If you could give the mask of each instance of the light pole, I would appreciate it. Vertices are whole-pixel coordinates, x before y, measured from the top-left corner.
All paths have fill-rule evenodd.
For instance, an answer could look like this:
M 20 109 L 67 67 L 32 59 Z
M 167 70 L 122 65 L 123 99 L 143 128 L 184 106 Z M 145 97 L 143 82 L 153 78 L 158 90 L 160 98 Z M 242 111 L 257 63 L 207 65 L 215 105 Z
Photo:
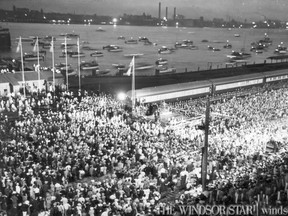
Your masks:
M 202 162 L 201 166 L 202 182 L 202 191 L 204 191 L 206 190 L 207 180 L 207 167 L 208 149 L 208 136 L 209 130 L 210 112 L 210 101 L 209 96 L 206 103 L 205 126 L 204 124 L 204 128 L 205 134 L 204 145 L 202 149 Z

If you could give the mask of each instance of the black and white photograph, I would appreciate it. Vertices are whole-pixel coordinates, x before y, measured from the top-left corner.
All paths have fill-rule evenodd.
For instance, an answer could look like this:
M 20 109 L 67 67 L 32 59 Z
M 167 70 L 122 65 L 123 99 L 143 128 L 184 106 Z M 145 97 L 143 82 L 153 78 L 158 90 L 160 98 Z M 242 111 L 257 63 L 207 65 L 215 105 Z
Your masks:
M 288 215 L 288 2 L 284 0 L 42 0 L 0 0 L 0 216 L 234 216 L 275 216 Z

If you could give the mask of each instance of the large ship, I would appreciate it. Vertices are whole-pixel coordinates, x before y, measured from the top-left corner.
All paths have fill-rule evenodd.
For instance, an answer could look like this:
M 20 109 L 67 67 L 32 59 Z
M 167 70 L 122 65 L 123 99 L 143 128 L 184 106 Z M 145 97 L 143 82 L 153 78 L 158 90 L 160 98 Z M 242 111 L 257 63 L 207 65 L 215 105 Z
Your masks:
M 8 28 L 4 28 L 0 27 L 0 50 L 9 50 L 11 47 L 11 39 L 10 32 Z

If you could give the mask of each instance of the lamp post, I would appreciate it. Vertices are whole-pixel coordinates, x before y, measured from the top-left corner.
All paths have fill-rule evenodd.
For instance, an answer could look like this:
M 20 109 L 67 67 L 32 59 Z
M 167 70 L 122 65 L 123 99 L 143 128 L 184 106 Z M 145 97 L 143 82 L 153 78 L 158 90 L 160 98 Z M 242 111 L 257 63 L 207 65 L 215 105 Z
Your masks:
M 204 145 L 202 149 L 202 162 L 201 166 L 202 182 L 202 191 L 204 191 L 206 190 L 207 180 L 207 167 L 208 149 L 208 136 L 209 130 L 210 112 L 210 101 L 209 96 L 206 103 L 205 126 L 205 129 L 204 127 L 205 134 Z

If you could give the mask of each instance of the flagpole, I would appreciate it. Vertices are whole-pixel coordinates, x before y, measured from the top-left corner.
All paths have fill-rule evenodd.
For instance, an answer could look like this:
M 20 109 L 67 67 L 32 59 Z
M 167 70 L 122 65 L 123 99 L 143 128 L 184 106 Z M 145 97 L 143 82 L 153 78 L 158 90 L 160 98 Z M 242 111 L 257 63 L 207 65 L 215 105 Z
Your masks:
M 40 59 L 39 54 L 39 48 L 38 35 L 36 41 L 37 56 L 37 65 L 36 69 L 37 67 L 38 77 L 38 93 L 40 90 L 40 64 L 39 57 Z
M 133 56 L 132 63 L 133 61 L 132 68 L 132 113 L 134 113 L 135 105 L 135 56 Z
M 53 79 L 53 92 L 55 92 L 55 66 L 54 68 L 55 63 L 55 59 L 53 58 L 55 58 L 54 53 L 54 38 L 52 37 L 51 45 L 52 57 L 52 65 Z
M 22 79 L 24 86 L 23 91 L 25 99 L 26 97 L 26 85 L 24 73 L 24 64 L 23 55 L 22 42 L 21 35 L 19 41 L 20 45 L 20 49 L 21 59 L 22 75 Z
M 67 92 L 69 90 L 68 83 L 68 67 L 67 52 L 67 39 L 65 35 L 65 56 L 66 70 L 66 86 Z
M 77 39 L 78 53 L 78 69 L 79 83 L 79 89 L 81 92 L 81 75 L 80 60 L 80 49 L 79 36 Z

